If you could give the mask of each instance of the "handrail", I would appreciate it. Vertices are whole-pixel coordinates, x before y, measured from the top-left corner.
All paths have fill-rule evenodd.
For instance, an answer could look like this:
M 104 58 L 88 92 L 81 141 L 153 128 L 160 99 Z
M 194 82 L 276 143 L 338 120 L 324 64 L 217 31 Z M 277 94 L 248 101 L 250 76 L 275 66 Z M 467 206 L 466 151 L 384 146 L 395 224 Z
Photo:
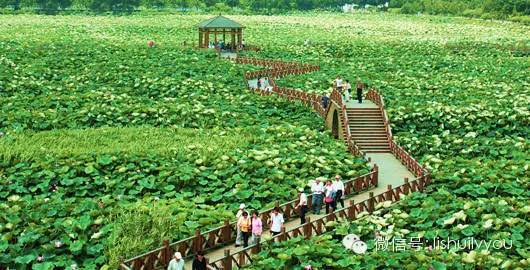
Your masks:
M 231 243 L 236 239 L 232 235 L 235 230 L 237 221 L 229 222 L 225 219 L 225 225 L 214 228 L 204 232 L 196 231 L 196 235 L 171 243 L 165 243 L 164 246 L 126 260 L 122 262 L 123 265 L 137 269 L 137 266 L 144 266 L 155 267 L 157 264 L 168 265 L 170 257 L 167 260 L 163 258 L 165 254 L 170 254 L 174 251 L 178 251 L 182 253 L 185 258 L 191 256 L 200 250 L 206 251 L 219 248 Z M 349 197 L 360 192 L 377 186 L 378 182 L 378 171 L 376 167 L 366 174 L 344 181 L 345 189 L 345 196 Z M 295 208 L 300 199 L 296 199 L 280 204 L 276 203 L 275 207 L 279 207 L 281 212 L 285 215 L 286 221 L 299 216 Z M 259 213 L 265 224 L 274 208 L 269 208 Z M 308 194 L 308 207 L 311 207 L 312 201 L 312 194 Z
M 262 243 L 272 243 L 277 239 L 281 241 L 300 236 L 304 236 L 306 239 L 316 235 L 320 235 L 327 232 L 326 223 L 335 220 L 339 217 L 346 218 L 349 220 L 355 220 L 359 214 L 365 212 L 372 213 L 376 207 L 376 203 L 382 203 L 386 201 L 390 201 L 394 203 L 401 201 L 402 195 L 407 195 L 413 192 L 422 191 L 426 186 L 430 184 L 430 174 L 427 173 L 411 181 L 405 179 L 404 184 L 394 188 L 390 185 L 387 186 L 387 190 L 380 193 L 374 196 L 371 191 L 368 199 L 358 203 L 351 201 L 349 206 L 338 210 L 312 221 L 308 218 L 306 223 L 286 231 L 284 227 L 281 233 L 266 240 L 261 243 L 255 244 L 231 254 L 225 250 L 225 257 L 217 260 L 210 263 L 211 266 L 220 269 L 234 269 L 232 262 L 236 263 L 235 268 L 238 269 L 247 264 L 252 262 L 252 254 L 258 253 L 261 249 Z

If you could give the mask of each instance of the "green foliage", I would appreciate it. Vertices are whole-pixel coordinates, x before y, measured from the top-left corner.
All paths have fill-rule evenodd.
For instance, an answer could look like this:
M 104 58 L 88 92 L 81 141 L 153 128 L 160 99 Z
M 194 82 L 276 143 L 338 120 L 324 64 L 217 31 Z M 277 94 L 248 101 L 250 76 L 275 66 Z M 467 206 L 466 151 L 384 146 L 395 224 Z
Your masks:
M 390 7 L 401 8 L 401 13 L 410 14 L 422 13 L 435 14 L 445 14 L 460 15 L 476 17 L 483 17 L 506 18 L 507 16 L 514 15 L 514 16 L 522 14 L 529 15 L 530 13 L 530 2 L 526 0 L 487 0 L 485 1 L 473 0 L 396 0 L 390 0 Z
M 107 241 L 105 248 L 105 252 L 110 265 L 117 266 L 121 257 L 125 254 L 141 254 L 147 250 L 160 246 L 164 240 L 173 239 L 178 239 L 188 235 L 192 235 L 198 227 L 202 228 L 209 226 L 220 224 L 226 219 L 234 219 L 234 213 L 224 210 L 225 206 L 221 204 L 214 206 L 197 205 L 193 202 L 173 199 L 156 201 L 150 199 L 133 203 L 121 208 L 113 214 L 110 221 L 113 225 L 113 229 Z

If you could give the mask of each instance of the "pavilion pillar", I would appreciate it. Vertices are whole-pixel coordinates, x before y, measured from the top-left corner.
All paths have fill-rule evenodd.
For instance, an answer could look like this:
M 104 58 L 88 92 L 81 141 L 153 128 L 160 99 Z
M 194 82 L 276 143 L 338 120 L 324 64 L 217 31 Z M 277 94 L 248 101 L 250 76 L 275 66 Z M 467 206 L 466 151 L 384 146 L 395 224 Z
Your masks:
M 238 29 L 237 32 L 238 30 L 238 42 L 237 42 L 239 47 L 241 47 L 242 43 L 242 29 Z
M 226 39 L 225 30 L 227 30 L 223 28 L 223 42 L 226 43 Z
M 209 40 L 209 30 L 206 30 L 205 35 L 205 40 L 204 45 L 205 43 L 208 47 L 210 41 Z
M 203 48 L 204 46 L 203 41 L 203 37 L 204 33 L 202 29 L 199 29 L 199 48 Z
M 218 42 L 217 35 L 217 29 L 214 29 L 214 40 L 216 44 Z
M 233 29 L 231 29 L 231 46 L 232 48 L 230 49 L 234 50 L 237 46 L 236 43 L 235 30 Z

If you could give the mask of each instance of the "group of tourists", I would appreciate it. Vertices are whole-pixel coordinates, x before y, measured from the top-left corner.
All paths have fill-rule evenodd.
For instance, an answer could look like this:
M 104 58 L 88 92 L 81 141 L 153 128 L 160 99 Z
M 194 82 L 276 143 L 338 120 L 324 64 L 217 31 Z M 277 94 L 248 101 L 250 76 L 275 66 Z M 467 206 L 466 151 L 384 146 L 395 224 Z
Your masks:
M 257 88 L 260 89 L 266 90 L 268 91 L 272 91 L 272 86 L 270 85 L 268 77 L 261 77 L 257 78 Z
M 214 270 L 214 268 L 208 264 L 208 261 L 204 255 L 203 251 L 199 251 L 195 256 L 195 257 L 192 263 L 192 270 Z M 176 252 L 173 258 L 169 263 L 167 270 L 184 270 L 185 262 L 180 252 Z
M 230 42 L 225 43 L 225 41 L 221 40 L 222 41 L 218 41 L 212 42 L 211 40 L 208 44 L 208 48 L 214 49 L 227 50 L 231 50 L 236 48 L 237 46 L 237 44 L 233 44 Z M 241 44 L 239 47 L 239 49 L 244 49 L 245 45 L 244 40 L 242 40 Z
M 325 185 L 320 178 L 316 178 L 311 185 L 312 201 L 311 200 L 313 214 L 319 215 L 323 204 L 325 204 L 326 214 L 330 213 L 336 210 L 339 203 L 344 209 L 344 202 L 343 198 L 345 189 L 344 184 L 339 175 L 336 175 L 334 181 L 326 180 Z M 263 232 L 263 223 L 258 211 L 247 211 L 245 203 L 241 203 L 236 215 L 237 221 L 235 246 L 249 247 L 249 244 L 256 245 L 260 243 Z M 271 236 L 275 236 L 281 233 L 285 221 L 283 215 L 280 211 L 279 207 L 275 207 L 271 213 L 268 222 L 270 228 Z M 308 200 L 308 196 L 305 192 L 304 188 L 298 188 L 299 199 L 295 209 L 300 209 L 300 220 L 301 224 L 306 224 L 306 215 L 309 210 Z M 192 265 L 192 270 L 210 270 L 214 268 L 208 264 L 203 252 L 199 251 L 195 256 Z M 176 251 L 173 259 L 169 262 L 168 270 L 184 270 L 185 263 L 181 253 Z
M 348 79 L 344 83 L 343 80 L 341 77 L 342 76 L 337 76 L 337 77 L 334 81 L 334 86 L 341 94 L 343 98 L 347 102 L 351 100 L 351 91 L 352 87 Z M 357 77 L 356 88 L 356 95 L 358 102 L 358 103 L 362 103 L 363 94 L 363 90 L 365 86 L 359 77 L 358 79 Z
M 263 231 L 263 224 L 258 212 L 259 211 L 252 211 L 252 217 L 249 216 L 249 212 L 246 210 L 246 206 L 243 202 L 239 208 L 238 212 L 236 214 L 237 221 L 236 232 L 236 237 L 235 246 L 237 247 L 241 246 L 246 247 L 249 245 L 249 242 L 253 244 L 260 244 L 261 238 Z M 280 211 L 278 207 L 275 207 L 272 212 L 270 216 L 269 223 L 270 229 L 272 236 L 280 234 L 283 226 L 284 226 L 284 220 L 283 215 Z
M 326 206 L 326 214 L 335 211 L 337 208 L 337 203 L 341 204 L 342 208 L 344 208 L 344 202 L 343 198 L 344 194 L 344 184 L 339 175 L 335 175 L 335 181 L 327 180 L 325 186 L 322 182 L 320 178 L 315 179 L 311 186 L 312 198 L 312 210 L 313 214 L 319 215 L 323 202 Z M 308 211 L 308 198 L 303 188 L 299 188 L 299 202 L 295 208 L 300 210 L 300 220 L 301 224 L 306 223 L 306 215 Z

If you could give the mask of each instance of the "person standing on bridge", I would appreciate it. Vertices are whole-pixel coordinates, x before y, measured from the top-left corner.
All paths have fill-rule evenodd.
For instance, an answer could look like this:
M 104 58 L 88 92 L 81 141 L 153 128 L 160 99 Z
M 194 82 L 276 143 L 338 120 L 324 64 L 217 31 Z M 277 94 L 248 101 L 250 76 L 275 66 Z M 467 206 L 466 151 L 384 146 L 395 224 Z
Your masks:
M 335 81 L 335 85 L 338 91 L 342 94 L 343 94 L 342 89 L 343 91 L 343 82 L 341 77 L 339 76 L 338 75 Z
M 313 213 L 318 215 L 319 214 L 322 207 L 322 203 L 324 190 L 324 186 L 321 182 L 319 178 L 318 177 L 312 185 L 311 188 L 312 194 L 313 192 L 312 203 Z
M 168 267 L 167 270 L 184 270 L 184 267 L 185 263 L 180 252 L 176 252 L 174 255 L 174 257 L 170 262 Z
M 195 258 L 192 263 L 192 270 L 214 270 L 214 268 L 208 264 L 208 260 L 204 257 L 204 252 L 202 251 L 198 251 Z
M 243 240 L 239 225 L 238 227 L 237 225 L 236 228 L 236 235 L 235 246 L 238 247 L 242 244 L 242 240 Z M 245 211 L 245 204 L 243 203 L 241 203 L 238 211 L 236 214 L 236 218 L 239 222 L 239 219 Z
M 252 228 L 253 244 L 259 244 L 260 242 L 263 229 L 263 225 L 261 220 L 257 211 L 256 210 L 253 212 L 252 219 Z
M 357 97 L 358 103 L 362 103 L 362 94 L 364 86 L 364 85 L 361 80 L 360 78 L 357 78 L 356 88 L 357 92 Z
M 307 212 L 308 208 L 307 203 L 308 203 L 307 196 L 304 192 L 304 190 L 303 188 L 299 188 L 299 202 L 297 206 L 294 208 L 296 209 L 300 208 L 300 218 L 301 224 L 305 224 L 306 222 L 305 216 Z
M 247 247 L 248 246 L 248 242 L 251 232 L 251 220 L 248 214 L 248 212 L 244 211 L 239 219 L 237 224 L 240 229 L 242 235 L 243 241 L 243 247 Z
M 335 200 L 335 204 L 337 207 L 339 202 L 340 203 L 343 209 L 344 207 L 344 198 L 343 200 L 344 193 L 345 187 L 344 189 L 344 184 L 342 181 L 340 176 L 338 175 L 335 176 L 335 181 L 333 182 L 333 186 L 336 192 Z
M 335 200 L 336 192 L 333 185 L 331 180 L 327 180 L 326 182 L 325 191 L 325 196 L 324 201 L 326 205 L 326 214 L 329 214 L 330 212 L 330 207 L 332 212 L 334 211 L 336 207 Z
M 344 96 L 344 100 L 345 98 L 346 102 L 349 102 L 351 98 L 351 85 L 349 81 L 350 80 L 346 80 Z
M 270 229 L 272 236 L 275 236 L 281 233 L 281 229 L 282 229 L 284 223 L 284 219 L 282 214 L 280 213 L 279 208 L 280 207 L 275 207 L 271 215 L 270 221 L 269 221 L 271 225 L 271 229 Z

